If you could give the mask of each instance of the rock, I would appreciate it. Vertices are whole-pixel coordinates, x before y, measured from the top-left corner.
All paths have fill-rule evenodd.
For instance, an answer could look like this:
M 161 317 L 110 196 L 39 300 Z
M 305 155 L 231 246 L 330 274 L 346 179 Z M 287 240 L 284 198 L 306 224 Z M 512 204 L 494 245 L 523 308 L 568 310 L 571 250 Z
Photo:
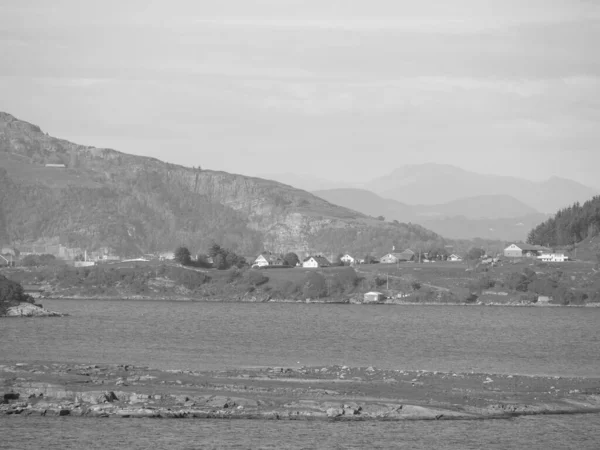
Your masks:
M 90 391 L 86 392 L 78 393 L 75 398 L 76 401 L 88 403 L 92 404 L 96 404 L 111 403 L 118 400 L 116 394 L 112 391 L 103 391 L 105 392 L 97 391 Z
M 155 410 L 143 408 L 137 409 L 126 409 L 118 410 L 114 413 L 117 415 L 125 418 L 129 417 L 134 418 L 148 418 L 157 417 L 161 415 Z
M 344 410 L 341 408 L 330 408 L 326 410 L 327 417 L 333 418 L 341 416 L 344 414 Z
M 19 305 L 8 308 L 6 312 L 6 316 L 21 317 L 60 317 L 64 315 L 62 314 L 47 310 L 37 305 L 29 303 L 20 303 Z
M 20 396 L 20 394 L 18 393 L 5 393 L 3 397 L 5 402 L 7 402 L 11 400 L 18 400 Z

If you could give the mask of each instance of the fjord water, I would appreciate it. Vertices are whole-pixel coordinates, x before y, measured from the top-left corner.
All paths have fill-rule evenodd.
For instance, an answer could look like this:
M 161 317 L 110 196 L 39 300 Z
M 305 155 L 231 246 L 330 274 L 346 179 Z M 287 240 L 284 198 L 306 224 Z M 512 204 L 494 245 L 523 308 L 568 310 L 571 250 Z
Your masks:
M 383 368 L 569 376 L 600 376 L 600 308 L 549 308 L 363 305 L 214 303 L 201 302 L 45 300 L 44 307 L 71 314 L 64 318 L 0 320 L 0 360 L 17 362 L 38 361 L 135 364 L 164 369 L 191 369 L 196 370 L 248 366 L 283 366 L 344 364 L 350 366 L 374 366 Z
M 404 369 L 583 376 L 600 376 L 600 308 L 548 308 L 363 305 L 213 303 L 200 302 L 45 300 L 44 307 L 71 314 L 62 318 L 4 319 L 0 321 L 0 363 L 33 361 L 136 364 L 165 369 L 208 369 L 248 366 L 346 365 Z M 383 422 L 333 423 L 238 420 L 160 420 L 21 417 L 0 417 L 0 448 L 36 449 L 121 448 L 127 449 L 156 448 L 183 449 L 206 448 L 428 448 L 467 449 L 472 448 L 595 449 L 600 447 L 600 414 L 522 417 L 509 420 L 387 423 Z
M 505 420 L 471 421 L 361 422 L 306 422 L 239 420 L 195 420 L 56 418 L 11 416 L 0 420 L 2 434 L 0 449 L 18 449 L 22 450 L 119 449 L 143 450 L 150 449 L 212 449 L 216 448 L 237 449 L 405 449 L 425 450 L 436 449 L 468 450 L 473 449 L 518 449 L 539 450 L 558 449 L 597 450 L 600 439 L 600 428 L 597 414 L 564 416 L 534 416 Z

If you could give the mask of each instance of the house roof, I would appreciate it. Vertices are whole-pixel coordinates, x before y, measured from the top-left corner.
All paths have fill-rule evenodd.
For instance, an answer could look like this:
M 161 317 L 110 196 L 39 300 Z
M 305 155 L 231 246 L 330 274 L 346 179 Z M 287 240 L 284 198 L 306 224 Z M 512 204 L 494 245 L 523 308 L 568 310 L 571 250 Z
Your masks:
M 330 265 L 330 263 L 325 257 L 321 256 L 307 256 L 309 257 L 305 258 L 303 262 L 305 262 L 311 259 L 311 258 L 315 260 L 319 265 Z
M 515 243 L 510 245 L 512 245 L 516 246 L 520 249 L 524 251 L 548 251 L 551 250 L 547 248 L 542 246 L 529 244 L 525 243 Z
M 260 254 L 259 255 L 255 260 L 256 260 L 262 256 L 262 257 L 270 263 L 279 262 L 277 261 L 282 261 L 282 258 L 280 256 L 273 254 L 269 252 L 265 252 Z

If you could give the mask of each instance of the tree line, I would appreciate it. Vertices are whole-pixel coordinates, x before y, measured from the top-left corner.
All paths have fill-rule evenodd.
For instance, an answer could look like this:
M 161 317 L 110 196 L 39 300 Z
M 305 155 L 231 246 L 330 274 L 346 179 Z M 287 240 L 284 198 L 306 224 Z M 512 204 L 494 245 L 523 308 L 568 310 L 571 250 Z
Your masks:
M 568 207 L 558 211 L 555 216 L 542 223 L 530 231 L 527 239 L 527 243 L 548 246 L 557 246 L 572 245 L 594 236 L 600 234 L 600 196 L 595 196 L 591 200 L 587 201 L 582 205 L 578 202 Z

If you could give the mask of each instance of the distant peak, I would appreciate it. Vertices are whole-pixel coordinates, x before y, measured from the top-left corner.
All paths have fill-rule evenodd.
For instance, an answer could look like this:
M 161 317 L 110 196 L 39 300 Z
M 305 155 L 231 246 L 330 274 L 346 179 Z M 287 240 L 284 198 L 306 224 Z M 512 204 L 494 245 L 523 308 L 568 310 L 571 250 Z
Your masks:
M 467 172 L 463 169 L 449 164 L 429 163 L 424 163 L 420 164 L 410 164 L 404 165 L 394 170 L 393 173 L 399 173 L 414 172 L 416 171 L 421 172 L 425 170 L 429 170 L 437 172 L 437 173 L 442 172 L 450 173 L 457 172 Z

